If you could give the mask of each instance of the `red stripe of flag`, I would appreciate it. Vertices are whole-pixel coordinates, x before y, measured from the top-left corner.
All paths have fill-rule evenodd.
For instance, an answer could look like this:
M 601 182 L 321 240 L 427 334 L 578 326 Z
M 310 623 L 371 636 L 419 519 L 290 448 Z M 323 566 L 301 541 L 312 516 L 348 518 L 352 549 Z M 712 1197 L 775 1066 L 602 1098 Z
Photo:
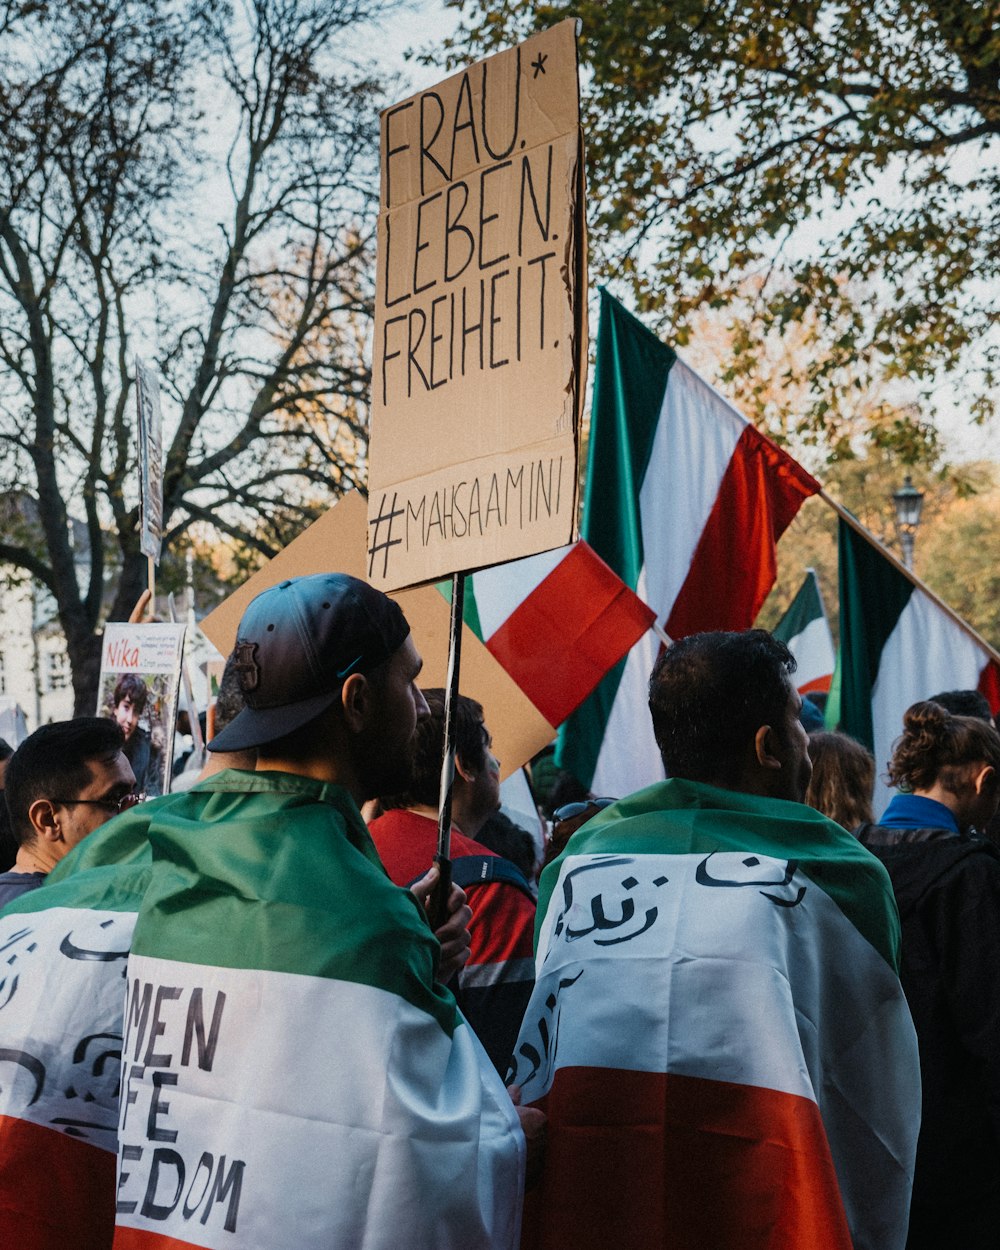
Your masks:
M 666 624 L 666 632 L 674 639 L 705 630 L 742 630 L 750 627 L 776 579 L 776 543 L 806 498 L 820 490 L 820 485 L 804 468 L 749 424 L 740 436 L 722 479 L 716 499 L 697 546 L 685 580 Z
M 113 1250 L 202 1250 L 200 1243 L 193 1243 L 150 1230 L 118 1225 L 114 1232 Z
M 991 659 L 980 673 L 978 684 L 978 690 L 987 698 L 994 716 L 1000 711 L 1000 668 L 995 661 Z
M 515 610 L 485 644 L 554 728 L 561 724 L 655 621 L 655 615 L 585 542 L 578 542 L 561 562 Z
M 612 1244 L 634 1250 L 713 1250 L 718 1247 L 738 1247 L 742 1250 L 851 1250 L 851 1241 L 829 1148 L 817 1105 L 807 1098 L 771 1090 L 679 1075 L 594 1068 L 559 1069 L 549 1094 L 538 1103 L 549 1115 L 548 1145 L 542 1182 L 527 1194 L 522 1250 L 607 1250 Z M 586 1108 L 586 1120 L 576 1119 L 575 1107 Z
M 112 1153 L 70 1135 L 14 1117 L 0 1115 L 0 1245 L 13 1250 L 108 1250 L 113 1235 L 117 1157 Z

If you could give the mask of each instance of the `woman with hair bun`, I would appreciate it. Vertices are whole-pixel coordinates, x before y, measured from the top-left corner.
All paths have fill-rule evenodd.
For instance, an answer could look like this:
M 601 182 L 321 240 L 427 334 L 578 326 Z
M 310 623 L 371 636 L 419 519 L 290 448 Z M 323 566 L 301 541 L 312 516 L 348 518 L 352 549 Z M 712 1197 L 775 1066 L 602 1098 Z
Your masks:
M 877 825 L 862 825 L 857 836 L 888 868 L 899 909 L 902 929 L 901 981 L 914 1019 L 920 1051 L 923 1101 L 907 1250 L 954 1247 L 970 1250 L 1000 1246 L 1000 851 L 978 836 L 1000 804 L 1000 735 L 988 722 L 953 714 L 927 700 L 909 708 L 889 768 L 889 782 L 899 788 Z

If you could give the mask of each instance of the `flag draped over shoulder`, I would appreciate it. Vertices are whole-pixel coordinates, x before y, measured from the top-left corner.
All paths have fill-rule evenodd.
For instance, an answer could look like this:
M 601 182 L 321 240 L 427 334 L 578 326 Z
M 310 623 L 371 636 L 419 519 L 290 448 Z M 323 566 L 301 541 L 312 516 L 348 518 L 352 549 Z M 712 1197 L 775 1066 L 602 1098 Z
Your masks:
M 748 422 L 610 295 L 602 290 L 582 536 L 639 597 L 651 606 L 670 638 L 705 630 L 749 628 L 775 580 L 775 544 L 805 499 L 820 487 L 805 470 Z M 568 722 L 560 737 L 559 760 L 597 793 L 622 794 L 663 776 L 646 710 L 646 685 L 657 651 L 656 639 L 647 633 Z
M 150 857 L 145 832 L 151 813 L 166 800 L 156 800 L 131 810 L 94 832 L 57 866 L 44 886 L 11 903 L 0 914 L 0 1198 L 0 1227 L 3 1245 L 20 1250 L 108 1250 L 113 1237 L 124 975 L 138 906 L 150 876 Z
M 1000 669 L 987 650 L 933 598 L 889 561 L 875 546 L 841 517 L 839 531 L 840 665 L 827 713 L 827 724 L 840 728 L 873 750 L 876 761 L 875 813 L 881 812 L 891 795 L 884 778 L 895 740 L 903 733 L 903 714 L 913 703 L 945 690 L 978 689 L 985 694 L 994 713 L 1000 708 Z
M 656 616 L 585 542 L 580 542 L 474 573 L 466 578 L 465 620 L 555 729 L 580 705 L 601 679 L 649 629 Z
M 542 875 L 536 938 L 536 985 L 518 1041 L 514 1079 L 550 1116 L 542 1185 L 529 1193 L 523 1245 L 548 1250 L 596 1250 L 603 1247 L 767 1250 L 901 1250 L 905 1240 L 920 1104 L 916 1040 L 897 976 L 898 918 L 885 870 L 849 834 L 811 809 L 674 779 L 648 788 L 606 809 L 573 836 L 563 856 Z
M 835 665 L 835 650 L 817 578 L 814 569 L 809 569 L 795 597 L 772 632 L 774 637 L 786 643 L 796 660 L 797 668 L 794 679 L 797 690 L 802 694 L 829 691 Z
M 437 944 L 413 896 L 389 882 L 360 816 L 343 789 L 283 773 L 230 773 L 176 798 L 150 826 L 154 874 L 140 909 L 129 964 L 123 1054 L 123 1108 L 115 1248 L 180 1246 L 343 1250 L 433 1246 L 440 1250 L 505 1250 L 517 1243 L 524 1144 L 510 1099 L 448 991 L 432 981 Z

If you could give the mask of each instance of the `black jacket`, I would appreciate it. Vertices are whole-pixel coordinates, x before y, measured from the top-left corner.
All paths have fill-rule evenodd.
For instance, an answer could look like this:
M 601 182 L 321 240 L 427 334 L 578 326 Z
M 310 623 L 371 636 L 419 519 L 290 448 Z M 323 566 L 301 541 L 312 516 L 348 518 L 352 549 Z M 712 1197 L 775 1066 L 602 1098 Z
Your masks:
M 988 841 L 942 829 L 898 829 L 866 824 L 858 832 L 859 839 L 887 867 L 898 904 L 902 928 L 901 980 L 918 1035 L 923 1089 L 923 1106 L 913 1198 L 914 1221 L 922 1208 L 954 1210 L 984 1201 L 992 1205 L 1000 1188 L 1000 852 Z

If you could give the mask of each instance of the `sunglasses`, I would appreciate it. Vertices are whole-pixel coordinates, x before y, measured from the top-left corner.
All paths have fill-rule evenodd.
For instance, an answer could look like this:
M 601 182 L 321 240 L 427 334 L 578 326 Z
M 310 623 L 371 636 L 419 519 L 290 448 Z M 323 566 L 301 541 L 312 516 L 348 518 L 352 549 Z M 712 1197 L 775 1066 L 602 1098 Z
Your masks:
M 112 815 L 117 815 L 146 800 L 146 794 L 139 792 L 131 791 L 118 798 L 109 797 L 92 799 L 76 798 L 65 799 L 57 798 L 50 798 L 51 803 L 61 805 L 80 804 L 100 807 Z
M 552 823 L 555 824 L 572 819 L 584 813 L 590 809 L 602 810 L 614 803 L 616 799 L 608 797 L 603 797 L 580 801 L 572 802 L 562 806 L 553 812 Z

